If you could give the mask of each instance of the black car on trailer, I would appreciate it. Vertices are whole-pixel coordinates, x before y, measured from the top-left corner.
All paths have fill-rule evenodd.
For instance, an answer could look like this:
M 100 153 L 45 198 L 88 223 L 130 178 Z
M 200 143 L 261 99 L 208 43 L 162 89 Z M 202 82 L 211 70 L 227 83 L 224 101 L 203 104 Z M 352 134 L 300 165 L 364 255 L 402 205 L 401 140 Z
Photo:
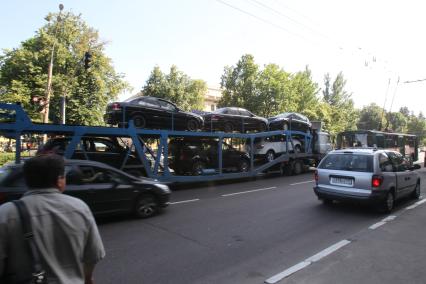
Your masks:
M 182 130 L 195 131 L 203 128 L 203 119 L 201 116 L 194 113 L 183 111 L 173 103 L 167 100 L 159 98 L 147 96 L 140 96 L 135 98 L 131 98 L 122 102 L 114 102 L 107 105 L 106 114 L 104 115 L 104 119 L 107 124 L 114 125 L 124 126 L 128 124 L 129 120 L 133 120 L 135 127 L 140 128 L 162 129 L 173 130 Z
M 204 129 L 208 131 L 240 132 L 244 133 L 250 131 L 262 132 L 267 130 L 268 121 L 266 118 L 260 117 L 243 108 L 231 107 L 223 107 L 225 108 L 220 108 L 213 112 L 209 113 L 203 115 L 204 121 Z

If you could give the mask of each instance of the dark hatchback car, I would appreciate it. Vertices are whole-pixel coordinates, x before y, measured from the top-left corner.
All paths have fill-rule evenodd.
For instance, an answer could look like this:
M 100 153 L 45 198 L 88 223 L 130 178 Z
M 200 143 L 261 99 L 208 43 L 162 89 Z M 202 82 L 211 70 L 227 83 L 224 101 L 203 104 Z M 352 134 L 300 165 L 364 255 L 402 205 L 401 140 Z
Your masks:
M 169 167 L 174 170 L 177 175 L 183 175 L 187 174 L 196 175 L 202 175 L 205 169 L 213 169 L 216 173 L 219 167 L 218 158 L 218 139 L 206 138 L 200 138 L 196 139 L 188 137 L 189 138 L 176 138 L 170 141 L 169 146 Z M 248 154 L 236 149 L 223 141 L 222 146 L 222 167 L 224 171 L 232 172 L 233 171 L 245 172 L 249 170 L 250 164 L 250 159 Z
M 270 130 L 293 130 L 305 132 L 309 131 L 312 125 L 308 118 L 302 114 L 291 112 L 286 112 L 273 117 L 269 118 L 268 117 L 269 125 L 268 124 Z
M 135 127 L 140 128 L 162 129 L 173 130 L 182 130 L 195 131 L 203 128 L 203 118 L 197 114 L 183 111 L 171 102 L 160 98 L 145 96 L 141 97 L 134 98 L 121 102 L 115 102 L 108 104 L 104 119 L 107 124 L 123 126 L 128 124 L 129 120 L 133 120 Z
M 260 132 L 266 131 L 268 124 L 268 120 L 262 117 L 257 116 L 247 110 L 242 108 L 232 107 L 225 107 L 216 110 L 214 112 L 203 115 L 204 121 L 204 129 L 208 131 L 241 132 L 253 131 Z
M 137 178 L 102 163 L 80 160 L 66 160 L 65 165 L 66 180 L 67 184 L 64 193 L 82 200 L 88 205 L 94 215 L 101 215 L 121 213 L 134 213 L 135 217 L 144 218 L 150 217 L 155 214 L 162 208 L 168 206 L 170 195 L 170 191 L 167 185 L 161 183 L 151 179 L 143 178 Z M 27 189 L 24 180 L 22 168 L 22 164 L 11 164 L 0 169 L 0 204 L 20 198 Z
M 146 176 L 145 168 L 139 158 L 134 151 L 129 152 L 127 148 L 119 142 L 118 137 L 100 137 L 84 136 L 72 155 L 71 159 L 91 160 L 104 163 L 135 176 Z M 37 155 L 47 153 L 55 153 L 59 155 L 64 155 L 65 151 L 71 140 L 69 137 L 60 137 L 56 138 L 49 139 L 37 152 Z

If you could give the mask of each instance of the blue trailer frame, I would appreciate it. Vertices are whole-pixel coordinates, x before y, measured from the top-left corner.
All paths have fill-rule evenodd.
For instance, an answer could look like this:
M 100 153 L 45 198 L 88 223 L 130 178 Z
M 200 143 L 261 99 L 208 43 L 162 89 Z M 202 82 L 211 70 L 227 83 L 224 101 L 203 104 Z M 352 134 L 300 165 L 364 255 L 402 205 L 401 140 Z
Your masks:
M 121 127 L 111 127 L 49 124 L 33 123 L 20 105 L 0 103 L 0 118 L 6 118 L 11 121 L 0 123 L 0 135 L 16 139 L 16 150 L 15 163 L 21 163 L 21 136 L 24 134 L 56 134 L 65 135 L 72 138 L 64 154 L 64 158 L 71 158 L 83 136 L 91 136 L 127 137 L 132 139 L 133 145 L 137 154 L 145 169 L 147 177 L 166 182 L 195 182 L 219 180 L 253 177 L 263 173 L 278 164 L 284 165 L 294 160 L 301 159 L 310 159 L 315 156 L 312 152 L 312 134 L 298 131 L 283 130 L 252 133 L 197 132 L 183 131 L 155 130 L 135 128 L 133 121 L 131 119 L 127 128 Z M 171 137 L 208 137 L 218 139 L 218 169 L 212 173 L 208 173 L 196 176 L 180 176 L 172 174 L 168 166 L 168 142 Z M 305 151 L 301 153 L 291 153 L 287 151 L 273 160 L 257 167 L 254 164 L 254 139 L 258 137 L 265 137 L 280 134 L 286 135 L 287 145 L 292 144 L 292 137 L 295 135 L 304 139 Z M 223 167 L 222 142 L 227 138 L 232 138 L 249 139 L 250 143 L 250 169 L 246 172 L 242 172 L 224 173 Z M 159 140 L 158 148 L 154 157 L 154 163 L 153 168 L 147 157 L 147 146 L 141 138 L 145 136 L 157 137 Z M 128 156 L 123 160 L 122 168 L 127 161 Z M 129 156 L 132 149 L 129 148 L 128 154 Z M 148 149 L 151 154 L 154 152 L 150 149 Z M 163 171 L 159 170 L 161 167 Z

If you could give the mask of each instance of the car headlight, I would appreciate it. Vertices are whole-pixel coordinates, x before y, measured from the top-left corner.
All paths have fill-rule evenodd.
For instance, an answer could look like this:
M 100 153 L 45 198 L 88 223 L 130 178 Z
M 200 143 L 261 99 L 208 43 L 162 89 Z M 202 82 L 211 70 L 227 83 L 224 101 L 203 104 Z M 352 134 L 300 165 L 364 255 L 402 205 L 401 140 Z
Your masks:
M 171 192 L 168 186 L 164 184 L 158 183 L 154 185 L 156 186 L 156 187 L 160 189 L 165 193 L 171 193 Z

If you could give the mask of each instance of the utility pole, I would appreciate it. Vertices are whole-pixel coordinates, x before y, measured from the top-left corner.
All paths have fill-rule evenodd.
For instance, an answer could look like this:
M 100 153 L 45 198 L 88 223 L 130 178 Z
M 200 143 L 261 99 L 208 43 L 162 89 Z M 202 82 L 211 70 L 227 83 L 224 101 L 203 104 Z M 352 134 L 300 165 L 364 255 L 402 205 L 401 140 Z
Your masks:
M 60 12 L 57 18 L 57 25 L 55 29 L 54 40 L 52 47 L 51 52 L 50 60 L 48 70 L 48 76 L 46 92 L 46 102 L 44 108 L 43 119 L 43 123 L 48 123 L 49 121 L 49 117 L 50 101 L 52 85 L 53 65 L 54 56 L 54 52 L 57 41 L 57 34 L 59 22 L 62 20 L 61 17 L 61 13 L 64 7 L 63 4 L 60 4 L 59 7 Z M 44 140 L 46 139 L 45 137 Z

